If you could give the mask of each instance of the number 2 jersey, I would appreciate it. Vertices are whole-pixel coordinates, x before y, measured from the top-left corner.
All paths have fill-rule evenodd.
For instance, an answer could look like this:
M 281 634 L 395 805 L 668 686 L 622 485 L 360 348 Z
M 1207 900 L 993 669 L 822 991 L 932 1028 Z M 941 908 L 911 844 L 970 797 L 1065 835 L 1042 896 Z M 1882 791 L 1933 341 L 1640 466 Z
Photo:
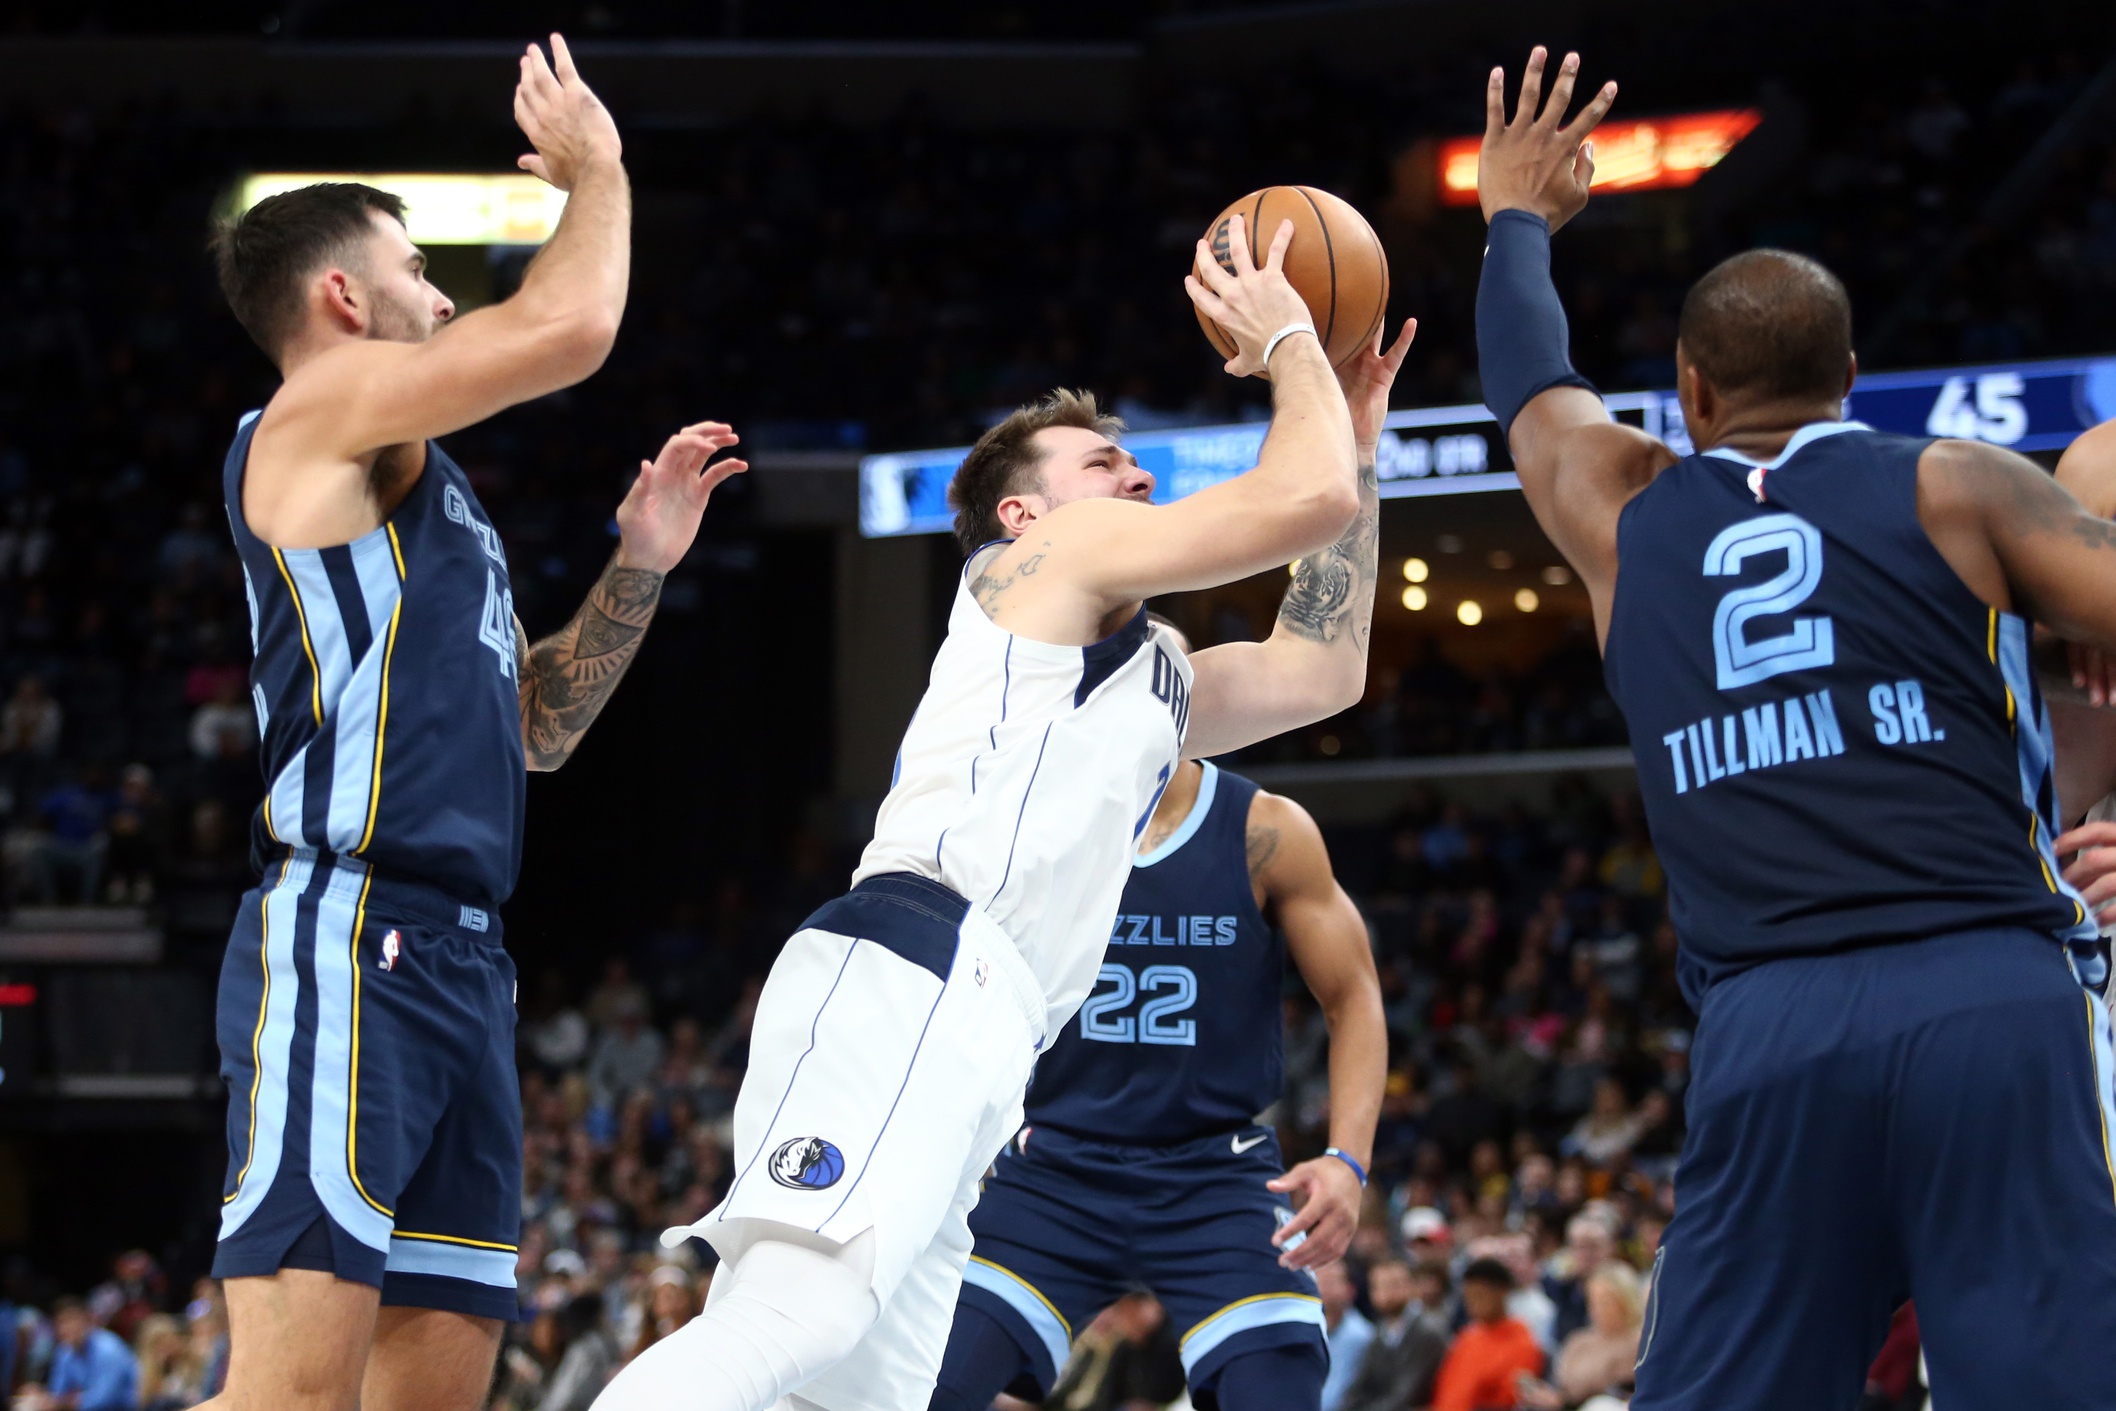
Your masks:
M 2027 927 L 2069 942 L 2095 936 L 2080 898 L 2062 881 L 2051 844 L 2056 819 L 2049 720 L 2030 664 L 2031 623 L 1980 602 L 1931 543 L 1916 513 L 1917 462 L 1928 441 L 1878 433 L 1855 421 L 1804 426 L 1770 464 L 1721 450 L 1680 459 L 1628 503 L 1619 518 L 1617 581 L 1605 653 L 1606 679 L 1628 722 L 1653 839 L 1669 879 L 1672 917 L 1683 947 L 1683 985 L 1694 1005 L 1715 980 L 1762 961 L 2000 926 Z
M 957 584 L 947 635 L 934 660 L 928 688 L 902 740 L 892 782 L 854 880 L 905 871 L 939 882 L 984 911 L 1011 939 L 1045 993 L 1051 1031 L 1071 1016 L 1095 982 L 1134 848 L 1177 762 L 1188 715 L 1192 668 L 1168 629 L 1149 620 L 1143 608 L 1119 631 L 1089 646 L 1060 646 L 1013 635 L 992 622 L 967 587 L 974 568 L 1002 550 L 995 543 L 973 555 Z
M 526 778 L 518 699 L 512 601 L 504 552 L 464 473 L 435 442 L 427 442 L 425 468 L 405 499 L 379 528 L 347 544 L 322 549 L 275 549 L 250 532 L 241 510 L 244 472 L 259 413 L 245 416 L 224 465 L 224 498 L 249 593 L 254 658 L 251 676 L 267 794 L 252 823 L 253 852 L 265 862 L 298 847 L 358 859 L 392 876 L 426 884 L 475 909 L 496 908 L 513 890 L 519 864 Z

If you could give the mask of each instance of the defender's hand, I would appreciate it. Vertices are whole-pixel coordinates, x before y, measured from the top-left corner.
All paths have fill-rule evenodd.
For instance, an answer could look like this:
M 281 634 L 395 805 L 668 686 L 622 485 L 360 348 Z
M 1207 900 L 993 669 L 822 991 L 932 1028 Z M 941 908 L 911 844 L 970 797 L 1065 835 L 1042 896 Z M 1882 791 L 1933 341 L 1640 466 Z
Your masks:
M 1269 376 L 1262 357 L 1272 337 L 1291 323 L 1314 323 L 1309 308 L 1282 273 L 1283 259 L 1294 229 L 1292 221 L 1282 219 L 1261 268 L 1253 262 L 1243 216 L 1237 213 L 1229 218 L 1228 245 L 1233 272 L 1220 264 L 1205 238 L 1198 240 L 1193 272 L 1185 276 L 1185 289 L 1194 303 L 1235 341 L 1238 355 L 1223 365 L 1232 376 Z
M 1388 408 L 1389 393 L 1417 332 L 1416 318 L 1405 322 L 1395 343 L 1384 352 L 1381 343 L 1382 328 L 1377 327 L 1374 344 L 1346 361 L 1336 372 L 1351 414 L 1361 464 L 1372 463 Z
M 2063 873 L 2064 880 L 2078 891 L 2098 923 L 2116 922 L 2116 823 L 2093 822 L 2083 824 L 2056 838 L 2051 846 L 2060 858 L 2077 853 Z
M 536 45 L 530 45 L 520 62 L 520 77 L 514 99 L 514 118 L 537 151 L 518 158 L 518 166 L 561 190 L 570 191 L 582 169 L 598 161 L 617 162 L 621 157 L 621 141 L 611 115 L 579 76 L 562 35 L 552 33 L 550 42 L 555 69 Z
M 1343 1256 L 1357 1227 L 1363 1191 L 1349 1165 L 1333 1156 L 1324 1156 L 1301 1163 L 1266 1185 L 1275 1192 L 1300 1194 L 1302 1203 L 1294 1218 L 1275 1233 L 1271 1243 L 1283 1251 L 1278 1262 L 1288 1269 L 1313 1269 Z M 1298 1236 L 1304 1236 L 1294 1248 L 1287 1247 Z
M 2116 657 L 2100 648 L 2076 643 L 2067 643 L 2069 663 L 2074 686 L 2085 693 L 2088 703 L 2095 707 L 2116 706 Z
M 688 426 L 670 438 L 654 462 L 642 462 L 640 473 L 616 513 L 621 539 L 618 560 L 620 566 L 666 574 L 681 561 L 693 542 L 710 495 L 721 482 L 749 468 L 746 461 L 730 458 L 705 466 L 711 456 L 740 440 L 726 423 L 708 422 Z
M 1592 149 L 1585 141 L 1612 106 L 1618 88 L 1614 80 L 1604 85 L 1570 125 L 1561 125 L 1572 96 L 1580 64 L 1577 53 L 1566 54 L 1546 105 L 1537 113 L 1547 50 L 1537 45 L 1527 63 L 1513 121 L 1504 118 L 1504 68 L 1493 68 L 1487 88 L 1487 128 L 1482 141 L 1478 179 L 1480 202 L 1487 223 L 1499 211 L 1519 208 L 1544 218 L 1553 232 L 1585 207 L 1594 166 Z

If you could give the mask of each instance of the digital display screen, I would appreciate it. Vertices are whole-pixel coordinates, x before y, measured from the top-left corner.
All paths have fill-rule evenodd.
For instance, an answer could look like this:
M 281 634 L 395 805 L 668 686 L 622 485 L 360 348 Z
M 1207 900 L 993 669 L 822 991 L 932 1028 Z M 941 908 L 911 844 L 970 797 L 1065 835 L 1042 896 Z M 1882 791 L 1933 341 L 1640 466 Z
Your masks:
M 1861 375 L 1845 404 L 1846 416 L 1893 433 L 1981 440 L 2024 452 L 2061 449 L 2087 427 L 2116 417 L 2116 356 L 2007 365 Z M 1492 413 L 1475 404 L 1391 412 L 1380 444 L 1376 470 L 1383 499 L 1519 489 Z M 860 464 L 861 533 L 870 537 L 947 532 L 953 523 L 946 488 L 968 447 L 864 456 Z M 1125 438 L 1123 443 L 1156 479 L 1155 503 L 1166 503 L 1242 473 L 1254 465 L 1268 425 L 1258 422 L 1143 433 Z M 1615 419 L 1641 427 L 1683 455 L 1692 450 L 1673 391 L 1608 394 L 1604 400 Z
M 1735 109 L 1600 124 L 1592 136 L 1595 164 L 1591 190 L 1608 193 L 1688 187 L 1719 162 L 1763 120 L 1760 110 Z M 1477 182 L 1481 136 L 1447 139 L 1438 150 L 1440 196 L 1444 205 L 1477 205 Z
M 238 214 L 271 196 L 321 182 L 359 182 L 394 194 L 406 201 L 406 230 L 414 243 L 424 245 L 540 245 L 554 233 L 568 195 L 527 173 L 479 175 L 475 174 L 275 173 L 246 177 L 237 194 Z

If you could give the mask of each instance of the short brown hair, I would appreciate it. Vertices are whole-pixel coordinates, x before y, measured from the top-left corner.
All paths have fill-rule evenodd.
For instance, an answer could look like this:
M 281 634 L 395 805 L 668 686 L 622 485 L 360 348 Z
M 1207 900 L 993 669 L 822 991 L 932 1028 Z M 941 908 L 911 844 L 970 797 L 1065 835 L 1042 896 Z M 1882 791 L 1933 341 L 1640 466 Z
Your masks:
M 1844 286 L 1825 266 L 1805 256 L 1779 249 L 1757 249 L 1731 257 L 1707 272 L 1689 291 L 1682 306 L 1678 334 L 1685 358 L 1720 392 L 1752 394 L 1768 398 L 1831 397 L 1841 394 L 1852 350 L 1851 306 Z
M 405 206 L 399 196 L 358 182 L 317 183 L 269 197 L 235 218 L 216 225 L 211 242 L 221 287 L 233 314 L 258 345 L 275 360 L 301 318 L 303 282 L 329 261 L 349 254 L 371 228 L 370 212 L 377 211 L 403 222 Z
M 1121 418 L 1101 411 L 1091 392 L 1057 389 L 1033 404 L 1018 409 L 982 435 L 956 471 L 949 488 L 949 502 L 956 510 L 953 532 L 965 557 L 1006 534 L 997 517 L 997 506 L 1003 499 L 1024 489 L 1044 458 L 1034 441 L 1039 431 L 1054 427 L 1078 427 L 1115 439 L 1125 429 Z

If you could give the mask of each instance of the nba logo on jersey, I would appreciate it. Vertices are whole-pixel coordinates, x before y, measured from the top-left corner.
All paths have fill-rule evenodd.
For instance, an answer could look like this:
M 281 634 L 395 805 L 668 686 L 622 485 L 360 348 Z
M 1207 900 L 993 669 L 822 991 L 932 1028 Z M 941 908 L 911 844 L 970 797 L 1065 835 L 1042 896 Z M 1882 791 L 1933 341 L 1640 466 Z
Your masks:
M 401 952 L 401 936 L 399 930 L 392 929 L 383 937 L 381 967 L 384 971 L 393 971 Z
M 819 1137 L 790 1139 L 775 1150 L 770 1160 L 770 1175 L 779 1185 L 798 1190 L 822 1190 L 836 1183 L 842 1176 L 844 1165 L 842 1153 L 835 1145 Z

